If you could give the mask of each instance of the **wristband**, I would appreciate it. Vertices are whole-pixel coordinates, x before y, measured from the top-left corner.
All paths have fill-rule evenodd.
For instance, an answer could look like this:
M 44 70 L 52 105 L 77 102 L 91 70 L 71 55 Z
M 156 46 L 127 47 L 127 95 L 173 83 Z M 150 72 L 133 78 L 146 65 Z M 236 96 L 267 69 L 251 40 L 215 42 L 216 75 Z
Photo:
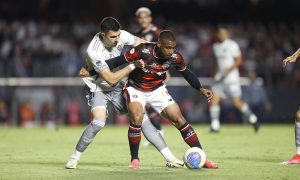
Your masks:
M 136 68 L 134 64 L 131 64 L 127 66 L 130 67 L 131 70 L 134 70 Z

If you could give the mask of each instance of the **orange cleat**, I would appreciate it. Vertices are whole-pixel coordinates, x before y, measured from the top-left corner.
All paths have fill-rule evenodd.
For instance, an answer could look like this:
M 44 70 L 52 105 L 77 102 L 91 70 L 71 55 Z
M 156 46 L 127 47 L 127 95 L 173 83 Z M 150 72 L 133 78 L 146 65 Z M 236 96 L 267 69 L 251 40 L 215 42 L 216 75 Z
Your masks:
M 139 160 L 137 159 L 133 159 L 131 162 L 131 164 L 129 166 L 130 169 L 134 170 L 138 170 L 139 168 Z
M 295 155 L 290 159 L 287 161 L 281 163 L 285 165 L 292 164 L 300 164 L 300 154 L 297 154 Z
M 205 164 L 204 164 L 203 168 L 214 169 L 216 169 L 220 167 L 216 164 L 210 161 L 206 160 Z

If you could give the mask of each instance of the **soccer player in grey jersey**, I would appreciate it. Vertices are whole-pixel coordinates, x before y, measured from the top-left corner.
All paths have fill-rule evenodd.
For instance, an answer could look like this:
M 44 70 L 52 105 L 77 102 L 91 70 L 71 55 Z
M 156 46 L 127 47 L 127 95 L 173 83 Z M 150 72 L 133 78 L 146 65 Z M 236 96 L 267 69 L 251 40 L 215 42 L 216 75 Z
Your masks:
M 118 21 L 112 17 L 108 17 L 103 19 L 100 26 L 101 32 L 97 33 L 92 40 L 87 49 L 87 54 L 86 58 L 87 70 L 89 71 L 93 70 L 97 72 L 95 76 L 82 78 L 83 80 L 90 90 L 94 95 L 90 102 L 93 119 L 89 125 L 88 125 L 77 143 L 76 148 L 70 159 L 66 164 L 66 168 L 71 169 L 75 169 L 81 156 L 84 151 L 92 141 L 98 132 L 104 127 L 107 115 L 107 103 L 111 102 L 116 111 L 121 114 L 123 113 L 127 113 L 127 109 L 122 90 L 125 84 L 120 80 L 125 77 L 136 67 L 133 63 L 120 70 L 116 70 L 110 71 L 109 67 L 106 60 L 120 55 L 124 45 L 136 46 L 144 41 L 123 30 L 120 30 L 120 25 Z M 160 152 L 164 157 L 167 162 L 167 167 L 182 167 L 184 163 L 176 158 L 169 149 L 161 136 L 146 116 L 143 120 L 142 130 L 145 136 Z
M 290 159 L 282 163 L 283 164 L 287 165 L 288 164 L 300 164 L 300 107 L 296 113 L 295 122 L 295 134 L 296 150 L 296 154 Z M 283 60 L 283 65 L 284 67 L 289 64 L 292 63 L 294 63 L 300 56 L 300 47 L 294 54 L 290 56 Z

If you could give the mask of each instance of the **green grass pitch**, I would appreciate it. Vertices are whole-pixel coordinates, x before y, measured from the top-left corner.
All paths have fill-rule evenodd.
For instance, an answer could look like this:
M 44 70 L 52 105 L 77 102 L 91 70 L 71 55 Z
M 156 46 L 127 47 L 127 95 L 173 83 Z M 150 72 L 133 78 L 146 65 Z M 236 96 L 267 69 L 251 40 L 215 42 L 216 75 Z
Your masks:
M 222 131 L 218 134 L 212 134 L 208 133 L 208 126 L 203 125 L 199 126 L 193 125 L 209 159 L 219 164 L 221 168 L 216 170 L 206 169 L 197 170 L 181 169 L 170 169 L 165 167 L 165 161 L 155 148 L 151 147 L 140 147 L 140 151 L 141 169 L 137 171 L 128 170 L 129 161 L 130 157 L 127 139 L 127 126 L 106 126 L 96 137 L 93 142 L 83 155 L 77 169 L 73 170 L 68 170 L 63 167 L 69 158 L 84 128 L 83 126 L 74 128 L 66 127 L 61 127 L 57 130 L 50 130 L 43 128 L 26 129 L 14 128 L 0 128 L 0 179 L 113 179 L 130 180 L 159 179 L 170 180 L 181 179 L 200 179 L 205 180 L 214 179 L 223 179 L 234 180 L 247 179 L 251 180 L 262 179 L 300 179 L 300 165 L 283 166 L 279 163 L 289 158 L 295 153 L 294 140 L 294 129 L 293 125 L 264 125 L 258 134 L 255 134 L 251 126 L 243 125 L 222 126 Z M 183 141 L 178 131 L 173 126 L 165 126 L 165 139 L 170 148 L 177 157 L 182 158 L 183 153 L 188 147 Z M 142 143 L 146 138 L 142 137 Z

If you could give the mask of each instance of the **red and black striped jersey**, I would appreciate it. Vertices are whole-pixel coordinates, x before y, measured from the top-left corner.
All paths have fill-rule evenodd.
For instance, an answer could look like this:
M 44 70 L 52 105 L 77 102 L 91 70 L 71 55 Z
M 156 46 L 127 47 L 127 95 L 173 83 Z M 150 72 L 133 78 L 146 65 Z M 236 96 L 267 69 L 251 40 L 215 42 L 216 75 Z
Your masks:
M 178 71 L 183 71 L 186 69 L 186 65 L 182 56 L 179 52 L 175 51 L 169 58 L 158 58 L 155 54 L 156 43 L 143 43 L 129 51 L 125 52 L 124 56 L 125 56 L 126 60 L 130 62 L 142 59 L 145 63 L 145 68 L 137 68 L 131 72 L 129 76 L 127 85 L 138 89 L 142 91 L 152 91 L 163 85 L 166 78 L 166 73 L 171 66 Z
M 136 36 L 149 42 L 156 42 L 158 39 L 159 34 L 161 31 L 158 27 L 152 24 L 150 28 L 147 30 L 141 29 L 135 34 Z

